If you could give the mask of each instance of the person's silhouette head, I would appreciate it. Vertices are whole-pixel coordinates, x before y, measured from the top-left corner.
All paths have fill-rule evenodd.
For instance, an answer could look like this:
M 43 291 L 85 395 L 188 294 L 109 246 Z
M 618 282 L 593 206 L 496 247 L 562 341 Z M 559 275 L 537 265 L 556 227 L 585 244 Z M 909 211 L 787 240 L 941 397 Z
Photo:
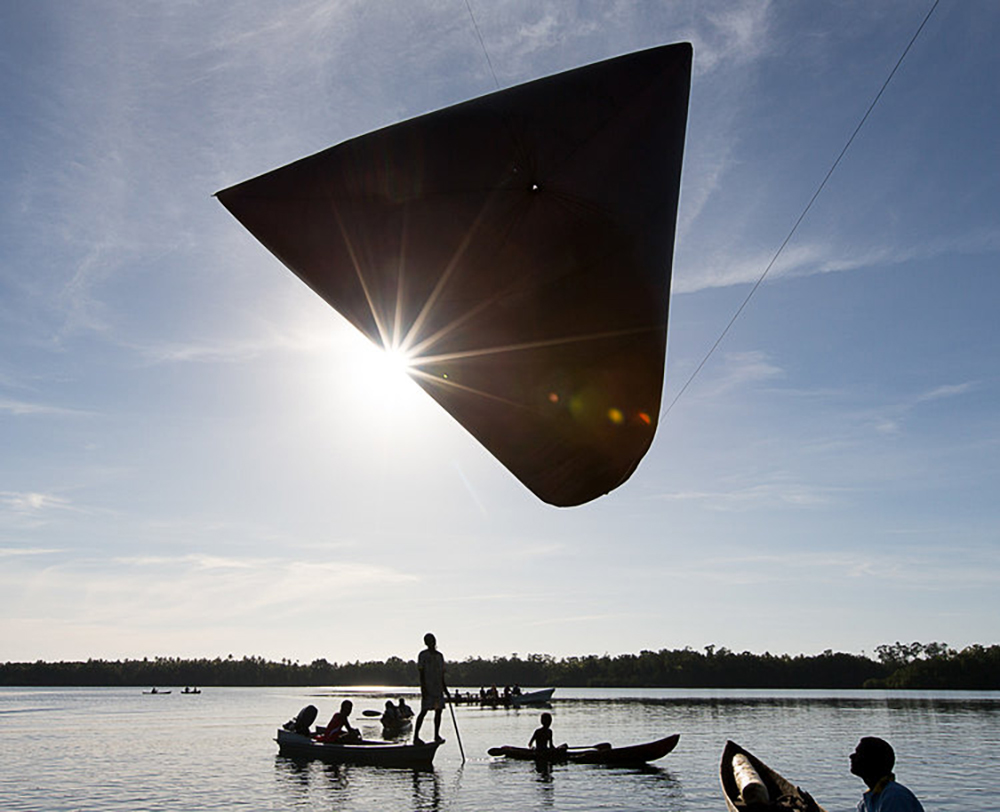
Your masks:
M 891 772 L 894 766 L 895 756 L 893 749 L 889 743 L 878 737 L 863 737 L 859 742 L 854 751 L 850 756 L 850 771 L 864 781 L 869 787 L 873 787 L 878 781 Z
M 425 644 L 428 648 L 433 649 L 436 647 L 436 640 L 435 636 L 431 633 L 425 634 L 423 639 Z

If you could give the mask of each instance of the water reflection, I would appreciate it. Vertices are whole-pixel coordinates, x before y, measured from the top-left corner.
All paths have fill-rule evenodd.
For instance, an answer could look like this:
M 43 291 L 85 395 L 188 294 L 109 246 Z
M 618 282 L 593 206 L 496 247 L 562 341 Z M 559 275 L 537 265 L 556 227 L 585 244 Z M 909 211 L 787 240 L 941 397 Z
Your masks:
M 416 812 L 439 812 L 442 805 L 442 795 L 439 776 L 433 769 L 398 769 L 342 764 L 335 764 L 277 756 L 275 760 L 275 782 L 280 793 L 291 806 L 324 809 L 412 809 Z
M 412 787 L 413 809 L 419 812 L 438 812 L 441 807 L 441 791 L 439 779 L 437 773 L 432 770 L 413 770 L 411 774 L 412 778 Z
M 535 780 L 534 784 L 538 806 L 539 808 L 550 809 L 555 806 L 555 786 L 553 778 L 553 763 L 542 760 L 533 762 Z

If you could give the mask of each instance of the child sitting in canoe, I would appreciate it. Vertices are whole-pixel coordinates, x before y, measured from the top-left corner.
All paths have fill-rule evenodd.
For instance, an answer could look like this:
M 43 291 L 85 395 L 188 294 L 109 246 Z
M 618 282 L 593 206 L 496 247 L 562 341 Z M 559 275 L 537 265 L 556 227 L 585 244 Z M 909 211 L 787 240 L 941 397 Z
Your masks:
M 317 741 L 328 743 L 333 742 L 340 743 L 357 742 L 361 740 L 361 734 L 357 729 L 350 726 L 348 717 L 353 709 L 353 703 L 349 700 L 345 699 L 342 703 L 339 711 L 334 714 L 323 733 L 316 735 Z
M 535 730 L 527 746 L 541 752 L 557 749 L 564 750 L 567 749 L 567 744 L 562 744 L 556 749 L 553 745 L 553 733 L 551 729 L 552 719 L 551 713 L 543 712 L 540 717 L 541 727 Z

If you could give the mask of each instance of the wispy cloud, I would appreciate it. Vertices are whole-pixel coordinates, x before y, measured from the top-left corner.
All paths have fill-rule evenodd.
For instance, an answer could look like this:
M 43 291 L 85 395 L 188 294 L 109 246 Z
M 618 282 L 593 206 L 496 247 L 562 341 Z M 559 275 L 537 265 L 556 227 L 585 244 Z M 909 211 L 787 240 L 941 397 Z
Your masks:
M 313 318 L 306 314 L 302 315 L 298 322 L 284 325 L 261 319 L 256 320 L 255 334 L 187 341 L 167 341 L 132 345 L 132 349 L 148 364 L 183 363 L 240 363 L 250 361 L 275 352 L 290 352 L 298 354 L 324 353 L 331 354 L 343 350 L 344 343 L 355 346 L 368 341 L 340 317 L 330 318 L 329 312 L 324 309 L 319 311 L 327 318 Z
M 948 254 L 969 254 L 990 253 L 1000 249 L 1000 232 L 978 230 L 948 238 L 937 238 L 905 245 L 876 245 L 865 247 L 823 242 L 791 242 L 768 273 L 768 280 L 873 269 L 931 259 Z M 756 283 L 774 256 L 774 251 L 761 251 L 749 253 L 728 252 L 716 254 L 694 265 L 690 264 L 680 269 L 673 282 L 672 292 L 678 294 L 692 293 L 708 289 Z
M 59 510 L 67 510 L 73 507 L 71 502 L 66 498 L 49 493 L 0 491 L 0 505 L 13 513 L 36 515 L 46 511 Z
M 758 350 L 743 351 L 722 353 L 717 359 L 711 379 L 702 379 L 697 389 L 690 393 L 689 399 L 694 398 L 711 401 L 737 390 L 744 389 L 751 385 L 783 378 L 785 373 L 782 368 L 776 365 L 769 354 Z
M 972 391 L 978 387 L 977 382 L 965 382 L 965 383 L 950 385 L 943 385 L 918 395 L 914 399 L 915 403 L 920 403 L 954 397 L 963 395 Z
M 93 413 L 87 411 L 19 400 L 0 398 L 0 411 L 17 416 L 86 416 Z
M 925 552 L 875 553 L 854 549 L 835 552 L 826 551 L 818 552 L 805 548 L 801 550 L 787 550 L 777 554 L 758 554 L 744 555 L 736 548 L 726 556 L 671 563 L 670 578 L 693 579 L 700 582 L 725 584 L 729 586 L 745 585 L 812 584 L 838 584 L 844 587 L 859 582 L 934 591 L 958 586 L 985 587 L 1000 583 L 1000 571 L 996 553 L 982 548 L 957 550 L 945 557 Z M 655 578 L 658 572 L 653 567 L 648 575 Z
M 217 624 L 235 620 L 242 622 L 260 612 L 291 616 L 306 613 L 334 611 L 334 607 L 419 579 L 415 575 L 385 567 L 352 561 L 309 562 L 275 558 L 229 557 L 207 554 L 189 554 L 178 556 L 139 556 L 114 558 L 108 565 L 84 560 L 69 561 L 33 572 L 26 580 L 24 573 L 11 573 L 17 584 L 0 575 L 0 584 L 30 600 L 32 595 L 45 597 L 45 605 L 38 608 L 41 615 L 70 613 L 79 623 L 124 623 L 123 618 L 136 618 L 140 625 L 171 627 L 211 615 Z
M 705 72 L 713 70 L 723 61 L 736 65 L 743 65 L 760 57 L 769 46 L 767 34 L 770 21 L 770 1 L 746 2 L 725 5 L 717 11 L 711 11 L 705 16 L 709 25 L 705 31 L 695 33 L 695 45 L 698 55 L 697 71 Z
M 704 491 L 689 490 L 660 493 L 654 498 L 666 501 L 690 503 L 696 503 L 710 510 L 722 512 L 761 510 L 771 510 L 777 508 L 805 508 L 828 507 L 836 502 L 839 496 L 847 490 L 839 487 L 812 485 L 794 481 L 787 477 L 773 476 L 772 481 L 734 487 L 726 490 Z
M 944 384 L 925 391 L 907 396 L 890 403 L 876 406 L 858 413 L 860 421 L 873 427 L 878 433 L 890 435 L 900 434 L 904 430 L 907 418 L 923 404 L 965 396 L 977 391 L 980 384 L 976 380 L 954 384 Z
M 524 624 L 529 627 L 535 627 L 558 626 L 568 624 L 591 624 L 596 622 L 613 621 L 625 621 L 635 617 L 634 613 L 615 612 L 617 613 L 600 613 L 565 616 L 554 616 L 539 618 L 529 621 Z
M 20 548 L 0 547 L 0 557 L 22 557 L 54 554 L 64 552 L 59 548 L 46 548 L 42 547 L 34 548 Z

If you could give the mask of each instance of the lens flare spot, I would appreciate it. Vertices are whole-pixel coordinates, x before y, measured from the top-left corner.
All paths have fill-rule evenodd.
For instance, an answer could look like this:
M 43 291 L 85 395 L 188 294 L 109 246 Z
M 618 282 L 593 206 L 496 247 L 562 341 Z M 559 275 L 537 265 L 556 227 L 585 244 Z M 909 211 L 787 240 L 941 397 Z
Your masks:
M 554 392 L 550 392 L 548 395 L 549 402 L 554 404 L 559 402 L 560 399 L 558 394 Z
M 613 407 L 608 410 L 607 415 L 609 420 L 613 423 L 617 425 L 621 424 L 624 420 L 624 414 L 618 409 Z
M 651 425 L 652 421 L 650 415 L 644 412 L 638 412 L 638 419 L 646 425 Z

